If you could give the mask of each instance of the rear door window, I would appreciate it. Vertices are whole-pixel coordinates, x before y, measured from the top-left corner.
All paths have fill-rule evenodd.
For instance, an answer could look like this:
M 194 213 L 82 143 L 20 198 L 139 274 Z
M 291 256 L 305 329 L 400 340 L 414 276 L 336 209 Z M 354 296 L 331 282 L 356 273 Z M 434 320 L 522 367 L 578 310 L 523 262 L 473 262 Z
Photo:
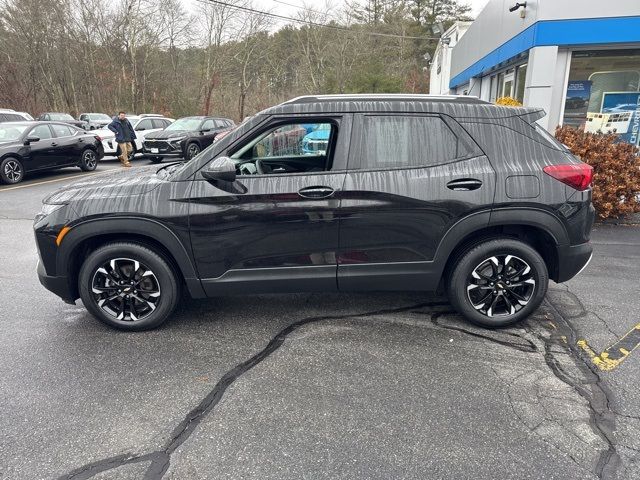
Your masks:
M 51 125 L 51 127 L 54 133 L 55 137 L 62 137 L 71 136 L 75 133 L 71 127 L 65 125 L 61 125 L 53 124 L 55 125 Z
M 463 130 L 457 125 L 448 123 L 439 115 L 414 116 L 410 115 L 363 115 L 361 120 L 359 151 L 354 165 L 350 165 L 350 169 L 380 169 L 426 167 L 442 164 L 473 155 L 474 151 L 472 141 L 464 136 L 464 132 L 454 130 Z

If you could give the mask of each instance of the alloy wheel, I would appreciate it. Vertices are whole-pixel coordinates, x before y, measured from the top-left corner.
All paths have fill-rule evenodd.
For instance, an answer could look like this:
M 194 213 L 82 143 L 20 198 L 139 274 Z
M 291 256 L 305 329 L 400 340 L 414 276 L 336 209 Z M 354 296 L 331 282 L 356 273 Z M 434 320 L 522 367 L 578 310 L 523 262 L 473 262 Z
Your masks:
M 100 266 L 94 273 L 91 286 L 93 297 L 97 305 L 106 313 L 117 320 L 134 322 L 145 319 L 155 310 L 161 297 L 160 284 L 155 274 L 145 265 L 137 260 L 126 258 L 115 258 L 109 260 Z
M 23 174 L 21 166 L 16 160 L 10 160 L 4 164 L 4 174 L 11 182 L 16 183 L 21 179 Z
M 529 264 L 519 257 L 512 255 L 494 255 L 478 264 L 471 273 L 468 279 L 466 288 L 468 298 L 473 308 L 488 317 L 513 315 L 526 306 L 532 298 L 536 288 L 535 273 Z
M 188 158 L 191 159 L 197 155 L 200 151 L 200 150 L 197 144 L 193 143 L 188 147 Z
M 91 150 L 86 150 L 83 154 L 83 162 L 87 168 L 92 169 L 96 167 L 97 160 L 96 159 L 96 153 Z

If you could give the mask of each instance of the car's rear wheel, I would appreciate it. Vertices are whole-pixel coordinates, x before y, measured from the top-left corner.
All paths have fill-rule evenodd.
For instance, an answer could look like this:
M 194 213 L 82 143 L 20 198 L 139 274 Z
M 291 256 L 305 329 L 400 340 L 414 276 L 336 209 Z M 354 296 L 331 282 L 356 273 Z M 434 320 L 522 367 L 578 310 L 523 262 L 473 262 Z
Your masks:
M 538 308 L 546 293 L 548 285 L 548 273 L 546 265 L 539 253 L 526 243 L 512 239 L 505 238 L 489 240 L 475 245 L 459 256 L 449 276 L 447 289 L 450 300 L 455 309 L 471 322 L 486 327 L 501 327 L 513 324 L 525 318 Z
M 180 286 L 177 275 L 169 263 L 160 255 L 147 247 L 134 243 L 125 243 L 117 242 L 100 247 L 88 256 L 81 266 L 78 282 L 81 299 L 88 310 L 98 319 L 109 326 L 124 330 L 137 331 L 155 328 L 164 323 L 174 310 L 179 300 Z
M 201 150 L 199 145 L 194 142 L 192 142 L 187 145 L 186 152 L 186 159 L 189 160 L 193 158 L 200 153 Z
M 11 184 L 19 183 L 23 179 L 24 175 L 24 168 L 21 162 L 17 159 L 12 157 L 4 158 L 0 163 L 0 178 L 4 183 Z
M 80 165 L 81 170 L 86 171 L 92 171 L 96 169 L 98 161 L 98 157 L 95 151 L 87 147 L 81 154 Z

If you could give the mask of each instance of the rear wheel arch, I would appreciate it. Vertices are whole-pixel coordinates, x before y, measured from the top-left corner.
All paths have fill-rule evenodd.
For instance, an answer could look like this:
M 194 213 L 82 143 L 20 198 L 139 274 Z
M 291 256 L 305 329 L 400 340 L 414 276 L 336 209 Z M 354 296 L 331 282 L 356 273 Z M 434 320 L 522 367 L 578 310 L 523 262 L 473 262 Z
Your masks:
M 558 250 L 556 240 L 552 233 L 537 225 L 522 223 L 515 224 L 492 225 L 473 231 L 462 237 L 448 255 L 443 271 L 442 279 L 446 282 L 459 259 L 468 251 L 478 245 L 485 242 L 498 239 L 514 239 L 522 241 L 533 248 L 543 259 L 547 268 L 550 278 L 556 280 L 558 273 Z

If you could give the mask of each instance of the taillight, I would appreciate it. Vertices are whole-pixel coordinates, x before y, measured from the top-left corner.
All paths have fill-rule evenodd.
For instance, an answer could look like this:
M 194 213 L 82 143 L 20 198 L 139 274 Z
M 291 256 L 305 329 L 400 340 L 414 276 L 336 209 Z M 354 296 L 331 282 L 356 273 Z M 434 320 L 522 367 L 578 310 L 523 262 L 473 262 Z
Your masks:
M 94 137 L 97 141 L 101 142 L 102 140 L 102 138 L 100 136 L 96 135 L 94 135 Z
M 543 171 L 555 179 L 577 190 L 585 190 L 590 186 L 593 175 L 593 168 L 589 165 L 585 163 L 580 163 L 578 164 L 573 164 L 553 165 L 544 167 Z

